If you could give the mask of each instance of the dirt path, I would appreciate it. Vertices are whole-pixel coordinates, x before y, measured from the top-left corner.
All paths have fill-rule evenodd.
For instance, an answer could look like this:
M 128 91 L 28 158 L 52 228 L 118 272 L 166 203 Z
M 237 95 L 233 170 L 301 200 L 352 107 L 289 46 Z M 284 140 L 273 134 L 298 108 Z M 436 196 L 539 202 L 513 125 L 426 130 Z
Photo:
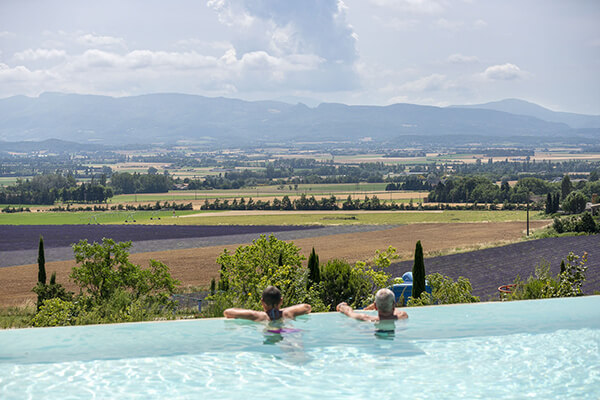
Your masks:
M 426 254 L 433 255 L 458 248 L 466 249 L 484 247 L 494 244 L 503 244 L 518 240 L 524 234 L 522 221 L 521 222 L 418 224 L 401 226 L 381 231 L 352 233 L 293 240 L 307 258 L 313 246 L 323 262 L 335 258 L 341 258 L 352 262 L 371 259 L 377 249 L 384 249 L 391 245 L 397 249 L 403 259 L 409 259 L 413 254 L 416 241 L 421 240 Z M 182 286 L 191 286 L 208 285 L 211 279 L 218 276 L 219 267 L 215 261 L 224 248 L 233 250 L 240 244 L 231 244 L 199 248 L 163 251 L 132 254 L 130 260 L 145 267 L 150 259 L 160 260 L 169 266 L 174 277 L 182 282 Z M 0 268 L 0 307 L 20 304 L 36 299 L 31 290 L 37 279 L 37 264 Z M 75 262 L 71 260 L 46 263 L 47 274 L 57 271 L 57 281 L 73 291 L 77 288 L 69 281 L 68 276 Z M 533 229 L 546 225 L 547 221 L 533 221 L 531 225 Z

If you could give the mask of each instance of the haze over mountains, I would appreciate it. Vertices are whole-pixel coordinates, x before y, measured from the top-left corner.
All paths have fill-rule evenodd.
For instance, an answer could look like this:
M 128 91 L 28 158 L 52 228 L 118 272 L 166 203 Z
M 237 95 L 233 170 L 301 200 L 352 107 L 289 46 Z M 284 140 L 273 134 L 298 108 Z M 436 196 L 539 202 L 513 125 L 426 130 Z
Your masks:
M 378 141 L 395 140 L 405 136 L 463 136 L 503 138 L 518 137 L 577 137 L 600 140 L 600 117 L 556 112 L 519 100 L 510 100 L 473 106 L 457 106 L 445 108 L 407 104 L 396 104 L 388 106 L 350 106 L 341 104 L 325 103 L 313 108 L 303 105 L 272 101 L 249 101 L 178 94 L 156 94 L 116 98 L 104 96 L 46 93 L 35 98 L 20 96 L 0 99 L 0 140 L 13 142 L 27 140 L 38 141 L 56 139 L 81 143 L 111 145 L 187 141 L 204 141 L 223 144 L 247 144 L 267 142 L 354 141 L 368 137 Z

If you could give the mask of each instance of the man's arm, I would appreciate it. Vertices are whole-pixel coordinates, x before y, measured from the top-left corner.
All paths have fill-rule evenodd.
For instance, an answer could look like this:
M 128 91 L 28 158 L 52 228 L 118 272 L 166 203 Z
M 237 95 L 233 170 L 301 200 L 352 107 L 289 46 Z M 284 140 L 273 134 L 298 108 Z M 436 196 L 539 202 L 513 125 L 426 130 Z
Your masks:
M 235 308 L 229 308 L 224 311 L 224 316 L 227 318 L 232 318 L 245 319 L 255 321 L 265 320 L 267 316 L 264 312 L 257 311 L 245 309 Z
M 336 306 L 337 311 L 341 312 L 347 316 L 351 318 L 363 321 L 375 321 L 378 319 L 369 315 L 355 312 L 347 303 L 343 302 L 339 304 Z
M 286 308 L 282 310 L 283 314 L 285 318 L 294 318 L 301 315 L 307 314 L 311 312 L 311 306 L 308 304 L 298 304 Z

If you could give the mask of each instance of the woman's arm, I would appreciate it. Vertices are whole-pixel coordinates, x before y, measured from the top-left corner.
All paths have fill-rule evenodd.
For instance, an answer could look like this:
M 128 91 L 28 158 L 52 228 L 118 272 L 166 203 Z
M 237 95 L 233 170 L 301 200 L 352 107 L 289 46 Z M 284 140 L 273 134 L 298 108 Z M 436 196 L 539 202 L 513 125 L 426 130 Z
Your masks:
M 224 316 L 227 318 L 232 318 L 245 319 L 254 321 L 258 321 L 268 319 L 268 318 L 264 312 L 257 311 L 253 310 L 236 308 L 229 308 L 224 311 Z
M 286 308 L 282 310 L 282 312 L 285 318 L 294 318 L 301 315 L 307 314 L 311 312 L 311 306 L 308 304 L 298 304 Z

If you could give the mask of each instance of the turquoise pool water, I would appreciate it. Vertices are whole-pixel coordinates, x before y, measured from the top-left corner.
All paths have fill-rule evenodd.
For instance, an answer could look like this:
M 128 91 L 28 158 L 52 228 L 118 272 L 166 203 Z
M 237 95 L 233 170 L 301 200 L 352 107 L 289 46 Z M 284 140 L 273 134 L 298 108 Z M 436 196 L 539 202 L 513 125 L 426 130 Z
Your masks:
M 0 399 L 62 399 L 169 398 L 173 399 L 270 398 L 293 399 L 326 398 L 362 399 L 371 398 L 400 399 L 489 398 L 600 399 L 600 295 L 580 298 L 431 307 L 408 309 L 410 320 L 397 323 L 395 334 L 376 334 L 372 324 L 351 320 L 337 313 L 310 315 L 289 323 L 288 328 L 299 330 L 279 335 L 267 332 L 265 325 L 233 320 L 200 320 L 0 331 Z

